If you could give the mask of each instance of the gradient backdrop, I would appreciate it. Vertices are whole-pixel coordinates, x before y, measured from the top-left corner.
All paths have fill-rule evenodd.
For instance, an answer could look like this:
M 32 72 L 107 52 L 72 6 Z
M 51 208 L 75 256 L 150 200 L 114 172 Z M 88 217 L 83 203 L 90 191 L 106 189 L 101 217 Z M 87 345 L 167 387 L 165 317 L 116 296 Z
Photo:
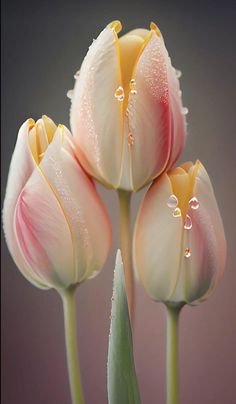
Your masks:
M 150 20 L 155 21 L 160 27 L 173 62 L 183 73 L 181 80 L 184 103 L 189 109 L 187 145 L 181 161 L 200 158 L 210 174 L 223 218 L 228 242 L 228 261 L 225 275 L 217 291 L 207 302 L 196 308 L 186 307 L 182 312 L 180 338 L 181 404 L 234 404 L 236 400 L 236 273 L 235 269 L 236 257 L 235 233 L 236 225 L 236 137 L 235 130 L 236 102 L 235 79 L 236 64 L 235 45 L 236 33 L 235 26 L 236 12 L 234 2 L 200 1 L 196 2 L 170 1 L 101 1 L 21 1 L 5 0 L 3 4 L 3 81 L 2 157 L 3 195 L 5 188 L 9 164 L 19 127 L 26 118 L 32 117 L 36 119 L 46 113 L 56 121 L 69 125 L 68 114 L 70 103 L 66 96 L 66 91 L 74 86 L 73 74 L 78 69 L 91 42 L 109 21 L 119 19 L 123 22 L 124 32 L 137 27 L 148 27 Z M 2 404 L 70 404 L 65 355 L 62 310 L 60 299 L 54 291 L 44 292 L 33 287 L 20 274 L 15 267 L 3 239 L 2 270 Z M 112 217 L 114 229 L 113 246 L 104 270 L 97 278 L 81 286 L 77 292 L 78 330 L 82 376 L 87 404 L 106 404 L 106 363 L 112 278 L 117 240 L 117 200 L 115 192 L 106 191 L 99 185 L 99 191 L 102 195 Z M 137 284 L 137 310 L 134 339 L 136 364 L 143 404 L 165 404 L 165 318 L 163 305 L 152 302 Z M 133 218 L 142 197 L 141 193 L 133 196 Z

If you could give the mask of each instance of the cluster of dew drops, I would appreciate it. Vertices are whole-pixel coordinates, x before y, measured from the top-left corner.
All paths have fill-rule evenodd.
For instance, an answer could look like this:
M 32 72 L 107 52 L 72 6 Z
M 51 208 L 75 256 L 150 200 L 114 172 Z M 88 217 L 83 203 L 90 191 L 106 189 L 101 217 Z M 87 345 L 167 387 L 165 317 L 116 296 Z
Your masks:
M 172 213 L 173 217 L 180 217 L 181 215 L 181 210 L 178 206 L 178 198 L 173 194 L 171 195 L 170 195 L 167 201 L 167 206 L 172 209 Z M 194 210 L 198 209 L 200 205 L 198 200 L 194 195 L 189 201 L 189 207 Z M 184 229 L 187 230 L 191 230 L 192 228 L 192 220 L 190 216 L 191 215 L 186 214 L 186 215 L 184 223 Z M 191 257 L 191 251 L 189 247 L 186 247 L 185 250 L 184 255 L 187 259 Z

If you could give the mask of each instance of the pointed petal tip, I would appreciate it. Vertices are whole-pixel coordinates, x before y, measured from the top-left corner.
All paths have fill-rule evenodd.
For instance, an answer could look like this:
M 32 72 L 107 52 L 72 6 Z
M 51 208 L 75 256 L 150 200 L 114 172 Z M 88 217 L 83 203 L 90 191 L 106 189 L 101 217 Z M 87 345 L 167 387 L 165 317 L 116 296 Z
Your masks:
M 116 21 L 111 21 L 113 22 L 109 23 L 107 27 L 111 29 L 116 30 L 114 31 L 118 34 L 122 29 L 122 25 L 120 21 L 118 20 L 114 20 Z
M 35 126 L 35 122 L 34 119 L 30 118 L 29 119 L 28 118 L 26 122 L 28 125 L 28 129 L 30 130 Z
M 162 36 L 161 32 L 160 30 L 154 22 L 151 22 L 150 25 L 150 29 L 154 31 L 156 31 L 154 32 L 158 35 L 157 36 L 161 38 Z

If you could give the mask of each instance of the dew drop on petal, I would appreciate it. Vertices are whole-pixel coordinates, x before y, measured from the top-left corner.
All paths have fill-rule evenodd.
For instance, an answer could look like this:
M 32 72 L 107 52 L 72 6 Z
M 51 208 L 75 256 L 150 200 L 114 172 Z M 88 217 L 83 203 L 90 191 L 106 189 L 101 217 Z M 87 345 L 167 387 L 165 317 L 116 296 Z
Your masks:
M 68 90 L 66 95 L 68 95 L 66 96 L 70 99 L 72 99 L 74 90 L 72 89 L 70 90 Z
M 189 111 L 187 107 L 183 107 L 182 109 L 182 113 L 183 115 L 187 115 Z
M 77 79 L 78 79 L 80 74 L 80 70 L 76 71 L 76 73 L 74 74 L 74 78 Z
M 184 224 L 184 229 L 190 230 L 192 227 L 192 222 L 191 218 L 187 213 L 186 216 Z
M 172 209 L 175 209 L 177 207 L 178 203 L 178 198 L 173 194 L 171 195 L 170 195 L 167 202 L 167 206 Z
M 187 258 L 191 257 L 191 252 L 189 247 L 185 248 L 185 251 L 184 256 Z
M 198 209 L 200 205 L 199 206 L 199 202 L 197 198 L 196 197 L 192 197 L 189 201 L 189 205 L 191 209 L 196 210 Z
M 114 94 L 115 98 L 119 101 L 120 101 L 120 102 L 124 100 L 125 96 L 124 94 L 124 90 L 122 86 L 119 86 L 116 90 Z
M 129 146 L 132 146 L 134 143 L 134 137 L 132 133 L 129 133 L 128 136 L 128 142 Z
M 182 75 L 182 72 L 180 70 L 176 69 L 175 70 L 177 79 L 178 77 L 179 79 Z
M 173 210 L 172 214 L 173 216 L 174 217 L 180 217 L 181 215 L 181 209 L 177 207 Z
M 137 94 L 136 85 L 136 80 L 135 79 L 131 79 L 130 84 L 130 88 L 131 94 Z

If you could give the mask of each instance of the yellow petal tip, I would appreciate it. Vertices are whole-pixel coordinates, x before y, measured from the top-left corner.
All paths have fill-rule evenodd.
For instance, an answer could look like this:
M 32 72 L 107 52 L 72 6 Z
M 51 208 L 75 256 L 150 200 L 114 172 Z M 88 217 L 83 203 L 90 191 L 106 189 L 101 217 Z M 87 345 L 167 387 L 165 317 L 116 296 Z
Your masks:
M 108 23 L 108 27 L 112 29 L 118 34 L 122 29 L 122 25 L 120 21 L 118 20 L 116 20 L 114 21 L 109 24 Z
M 161 38 L 162 36 L 161 32 L 157 26 L 154 22 L 151 22 L 150 25 L 150 29 L 154 31 L 156 31 L 154 32 L 158 35 L 157 36 Z
M 35 123 L 34 119 L 30 118 L 29 117 L 28 122 L 29 129 L 32 129 L 34 127 Z

